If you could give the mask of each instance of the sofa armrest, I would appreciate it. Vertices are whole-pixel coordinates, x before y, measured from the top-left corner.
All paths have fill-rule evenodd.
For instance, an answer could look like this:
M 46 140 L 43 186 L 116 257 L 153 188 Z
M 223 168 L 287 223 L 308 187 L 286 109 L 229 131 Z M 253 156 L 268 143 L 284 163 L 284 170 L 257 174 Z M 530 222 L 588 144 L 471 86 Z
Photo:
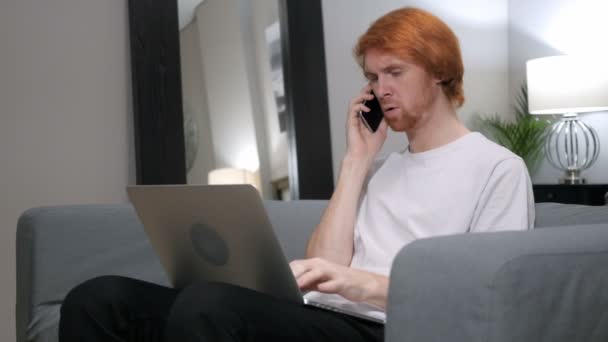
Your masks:
M 608 224 L 548 228 L 528 231 L 466 234 L 418 240 L 403 248 L 394 260 L 390 278 L 389 299 L 387 311 L 386 341 L 468 341 L 519 341 L 608 341 Z
M 56 340 L 56 331 L 59 318 L 59 308 L 67 292 L 83 281 L 101 275 L 122 275 L 162 284 L 167 284 L 167 280 L 158 260 L 153 252 L 136 214 L 130 205 L 79 205 L 73 206 L 44 207 L 31 209 L 22 214 L 18 223 L 16 241 L 17 283 L 16 314 L 17 342 Z

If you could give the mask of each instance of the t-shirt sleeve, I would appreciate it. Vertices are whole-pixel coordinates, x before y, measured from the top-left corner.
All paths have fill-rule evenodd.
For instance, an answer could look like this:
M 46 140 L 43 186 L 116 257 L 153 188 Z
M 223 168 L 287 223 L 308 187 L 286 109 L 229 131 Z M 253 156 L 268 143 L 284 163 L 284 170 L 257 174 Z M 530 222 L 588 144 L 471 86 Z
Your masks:
M 478 202 L 470 229 L 471 232 L 482 232 L 512 230 L 524 230 L 533 228 L 535 215 L 534 208 L 534 201 L 530 177 L 524 162 L 519 158 L 507 158 L 498 163 L 491 174 Z

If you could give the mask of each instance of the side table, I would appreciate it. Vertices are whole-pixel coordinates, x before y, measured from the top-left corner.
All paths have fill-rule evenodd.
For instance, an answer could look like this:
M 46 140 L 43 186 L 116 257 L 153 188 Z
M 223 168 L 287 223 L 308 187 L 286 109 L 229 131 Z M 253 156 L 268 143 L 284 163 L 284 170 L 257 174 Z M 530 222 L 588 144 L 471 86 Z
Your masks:
M 547 202 L 554 202 L 570 204 L 579 204 L 600 206 L 603 205 L 608 205 L 608 184 L 583 184 L 579 185 L 557 184 L 533 184 L 533 190 L 536 203 Z

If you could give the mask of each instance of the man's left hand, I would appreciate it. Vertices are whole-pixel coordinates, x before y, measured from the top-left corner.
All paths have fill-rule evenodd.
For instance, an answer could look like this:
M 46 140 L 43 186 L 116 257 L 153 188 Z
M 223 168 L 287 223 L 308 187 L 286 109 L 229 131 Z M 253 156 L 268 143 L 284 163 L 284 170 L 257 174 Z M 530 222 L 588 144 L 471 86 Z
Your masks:
M 338 294 L 345 298 L 354 302 L 361 302 L 365 301 L 383 308 L 386 306 L 386 300 L 388 289 L 388 278 L 381 275 L 336 264 L 321 258 L 313 258 L 309 259 L 295 260 L 289 264 L 301 290 L 308 291 L 315 291 L 332 294 Z

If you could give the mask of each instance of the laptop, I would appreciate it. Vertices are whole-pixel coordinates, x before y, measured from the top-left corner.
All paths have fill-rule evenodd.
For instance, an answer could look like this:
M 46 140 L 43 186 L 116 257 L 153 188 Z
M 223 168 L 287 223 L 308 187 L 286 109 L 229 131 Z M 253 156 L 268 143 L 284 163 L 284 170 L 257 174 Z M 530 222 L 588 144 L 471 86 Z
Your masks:
M 176 288 L 183 288 L 194 282 L 201 280 L 223 282 L 259 291 L 285 300 L 339 312 L 378 323 L 385 324 L 384 319 L 317 302 L 303 297 L 272 227 L 261 198 L 256 189 L 249 185 L 144 185 L 127 187 L 127 193 L 144 227 L 146 233 L 172 285 Z

